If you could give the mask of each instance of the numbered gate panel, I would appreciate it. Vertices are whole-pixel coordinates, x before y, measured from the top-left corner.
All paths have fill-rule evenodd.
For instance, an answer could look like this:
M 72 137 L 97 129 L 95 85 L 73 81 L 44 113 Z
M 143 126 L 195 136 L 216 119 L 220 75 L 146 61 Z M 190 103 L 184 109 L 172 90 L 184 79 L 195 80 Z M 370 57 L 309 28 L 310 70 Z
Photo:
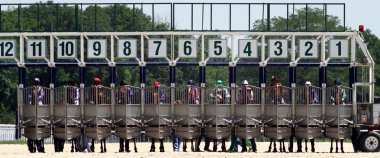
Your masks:
M 235 100 L 236 98 L 235 114 L 235 118 L 237 120 L 242 120 L 236 123 L 238 125 L 249 125 L 247 126 L 256 125 L 261 121 L 261 111 L 262 113 L 261 104 L 261 89 L 257 87 L 253 86 L 241 86 L 236 89 L 236 95 Z
M 96 140 L 100 140 L 105 139 L 111 136 L 111 127 L 106 126 L 104 127 L 86 127 L 84 128 L 84 132 L 85 136 Z
M 90 59 L 103 59 L 107 58 L 107 54 L 108 46 L 107 39 L 88 39 L 87 42 L 87 58 Z
M 264 114 L 264 121 L 268 123 L 266 124 L 272 126 L 279 125 L 290 125 L 289 121 L 293 120 L 292 119 L 292 109 L 291 102 L 292 104 L 291 95 L 291 88 L 283 86 L 272 86 L 270 87 L 266 87 L 265 90 L 265 99 L 266 103 L 264 109 L 265 113 Z
M 48 88 L 43 87 L 39 86 L 33 86 L 26 88 L 22 89 L 23 117 L 22 115 L 24 127 L 25 126 L 46 126 L 50 124 L 50 105 L 49 107 L 50 99 L 50 89 Z
M 322 136 L 322 127 L 296 127 L 295 130 L 295 136 L 298 138 L 300 138 L 308 140 L 318 138 Z
M 56 45 L 57 45 L 56 49 L 57 54 L 56 55 L 57 59 L 77 59 L 78 55 L 78 50 L 79 40 L 77 39 L 58 39 Z
M 126 139 L 130 139 L 135 138 L 141 135 L 141 128 L 138 126 L 134 127 L 128 126 L 121 127 L 117 126 L 115 128 L 115 135 L 120 138 Z
M 201 110 L 200 99 L 201 95 L 200 94 L 199 87 L 193 86 L 189 86 L 185 86 L 176 87 L 175 90 L 175 100 L 174 111 L 175 119 L 181 121 L 176 124 L 183 125 L 195 125 L 200 124 L 195 120 L 200 120 L 201 116 Z
M 91 126 L 102 125 L 109 125 L 111 122 L 111 89 L 107 87 L 99 86 L 93 86 L 91 87 L 86 87 L 84 90 L 85 97 L 84 112 L 84 116 L 85 118 L 84 123 Z
M 54 127 L 53 132 L 54 132 L 53 134 L 55 138 L 58 138 L 64 140 L 73 140 L 71 139 L 79 138 L 81 135 L 81 127 Z
M 189 38 L 191 39 L 180 38 L 178 41 L 178 56 L 181 58 L 197 58 L 197 54 L 198 54 L 197 50 L 198 50 L 197 46 L 198 40 Z
M 0 60 L 5 59 L 12 59 L 16 58 L 16 53 L 18 52 L 17 49 L 17 45 L 16 40 L 8 39 L 10 40 L 0 40 Z
M 168 124 L 168 122 L 161 118 L 170 118 L 171 116 L 170 92 L 170 88 L 165 86 L 154 86 L 152 87 L 147 87 L 145 90 L 145 96 L 144 115 L 145 119 L 150 120 L 152 120 L 146 123 L 149 125 L 151 125 Z
M 264 130 L 264 136 L 270 138 L 279 140 L 277 139 L 285 139 L 290 137 L 291 135 L 291 128 L 289 127 L 265 127 Z
M 140 123 L 136 122 L 136 121 L 140 119 L 141 115 L 141 101 L 140 103 L 141 95 L 140 97 L 141 92 L 140 88 L 126 85 L 128 86 L 122 86 L 115 89 L 115 119 L 115 124 L 119 126 L 132 125 L 137 125 Z
M 321 105 L 322 99 L 322 89 L 318 87 L 312 86 L 302 86 L 304 87 L 300 87 L 296 88 L 295 107 L 296 120 L 296 124 L 300 126 L 317 126 L 322 124 L 322 103 Z
M 207 89 L 206 92 L 207 97 L 205 107 L 205 114 L 206 120 L 212 120 L 206 123 L 206 124 L 215 126 L 216 125 L 228 125 L 229 123 L 225 121 L 225 119 L 230 120 L 231 116 L 231 107 L 230 100 L 231 98 L 230 93 L 230 89 L 229 87 L 221 86 L 215 86 L 217 87 L 212 87 Z
M 48 40 L 44 39 L 28 39 L 26 42 L 26 58 L 29 59 L 46 59 L 48 57 L 47 54 L 47 44 Z
M 79 88 L 72 86 L 62 86 L 64 87 L 59 87 L 54 89 L 54 97 L 55 97 L 54 101 L 55 101 L 54 105 L 54 109 L 53 122 L 55 126 L 75 126 L 80 125 L 81 119 L 81 108 L 79 104 L 79 96 L 80 98 Z
M 29 127 L 25 127 L 24 130 L 24 136 L 29 139 L 36 140 L 40 140 L 48 138 L 51 136 L 51 130 L 50 126 L 42 128 Z
M 339 125 L 340 126 L 345 126 L 349 125 L 350 122 L 352 122 L 352 89 L 347 87 L 339 86 L 336 86 L 332 87 L 328 87 L 326 90 L 327 95 L 325 116 L 326 120 L 325 121 L 328 126 L 334 127 Z

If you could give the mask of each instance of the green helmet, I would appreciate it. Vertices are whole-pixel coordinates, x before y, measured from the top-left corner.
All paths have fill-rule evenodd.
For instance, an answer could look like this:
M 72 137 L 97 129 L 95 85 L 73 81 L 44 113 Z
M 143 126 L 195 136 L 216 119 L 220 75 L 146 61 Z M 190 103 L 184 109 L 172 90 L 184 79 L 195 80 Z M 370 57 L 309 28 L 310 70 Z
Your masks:
M 224 84 L 223 83 L 222 80 L 217 80 L 217 84 L 220 85 Z

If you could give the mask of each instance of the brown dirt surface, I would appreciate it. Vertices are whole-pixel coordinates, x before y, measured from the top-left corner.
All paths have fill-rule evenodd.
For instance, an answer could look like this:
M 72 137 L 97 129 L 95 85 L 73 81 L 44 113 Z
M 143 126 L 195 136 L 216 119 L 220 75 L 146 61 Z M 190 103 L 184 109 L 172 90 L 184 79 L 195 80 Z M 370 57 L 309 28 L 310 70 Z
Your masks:
M 29 153 L 25 144 L 21 145 L 17 144 L 4 144 L 0 145 L 0 157 L 3 158 L 19 158 L 17 157 L 44 158 L 58 157 L 71 158 L 77 157 L 84 158 L 99 158 L 97 157 L 106 158 L 113 157 L 144 158 L 149 157 L 172 158 L 201 158 L 205 157 L 209 158 L 213 157 L 244 158 L 258 157 L 271 158 L 284 158 L 295 157 L 299 158 L 303 157 L 322 158 L 336 158 L 340 157 L 349 158 L 357 158 L 361 157 L 366 158 L 378 158 L 380 154 L 378 153 L 353 153 L 352 143 L 344 143 L 344 149 L 346 153 L 329 153 L 330 149 L 330 142 L 316 142 L 316 153 L 310 153 L 311 146 L 308 143 L 309 153 L 266 153 L 266 150 L 268 150 L 269 142 L 258 142 L 257 144 L 259 152 L 255 153 L 235 153 L 213 152 L 190 152 L 190 143 L 188 143 L 188 152 L 173 152 L 171 143 L 165 143 L 165 148 L 166 152 L 162 153 L 158 152 L 158 143 L 156 143 L 156 153 L 149 152 L 150 147 L 150 143 L 137 143 L 138 153 L 131 152 L 129 153 L 119 153 L 118 151 L 119 147 L 117 143 L 111 143 L 107 144 L 107 153 L 100 153 L 100 144 L 96 142 L 94 153 L 70 153 L 71 145 L 69 144 L 65 144 L 64 152 L 60 153 L 55 153 L 53 144 L 45 144 L 45 149 L 46 153 Z M 133 144 L 130 144 L 130 149 L 133 150 Z M 288 147 L 288 143 L 286 141 L 286 148 Z M 227 148 L 229 147 L 229 143 L 227 143 Z M 220 143 L 218 148 L 220 151 Z M 277 148 L 280 146 L 277 143 Z M 303 151 L 304 149 L 304 142 L 303 144 Z M 296 149 L 296 143 L 294 143 Z M 200 149 L 203 149 L 202 145 Z M 212 142 L 210 148 L 212 147 Z M 334 150 L 335 152 L 335 145 Z

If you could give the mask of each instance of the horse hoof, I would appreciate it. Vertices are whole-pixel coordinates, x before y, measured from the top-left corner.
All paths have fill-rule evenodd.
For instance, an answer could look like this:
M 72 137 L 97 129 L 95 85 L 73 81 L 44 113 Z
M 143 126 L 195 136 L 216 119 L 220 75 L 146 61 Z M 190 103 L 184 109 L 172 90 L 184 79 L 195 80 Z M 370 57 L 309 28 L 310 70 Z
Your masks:
M 341 153 L 345 153 L 342 149 Z
M 277 150 L 273 150 L 273 152 L 279 152 Z
M 124 149 L 119 149 L 119 152 L 124 152 Z
M 310 149 L 312 150 L 310 151 L 314 153 L 315 151 L 315 149 Z
M 150 152 L 155 152 L 155 150 L 153 149 L 151 149 Z
M 164 149 L 160 149 L 160 152 L 165 152 Z

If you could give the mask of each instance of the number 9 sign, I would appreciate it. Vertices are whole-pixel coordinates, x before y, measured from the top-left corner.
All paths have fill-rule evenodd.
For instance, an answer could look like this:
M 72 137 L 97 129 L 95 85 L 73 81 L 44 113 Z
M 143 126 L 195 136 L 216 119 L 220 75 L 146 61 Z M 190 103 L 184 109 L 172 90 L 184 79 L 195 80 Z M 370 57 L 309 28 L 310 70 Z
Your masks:
M 107 55 L 106 51 L 107 47 L 107 40 L 105 39 L 89 39 L 87 45 L 87 57 L 91 59 L 105 59 Z

